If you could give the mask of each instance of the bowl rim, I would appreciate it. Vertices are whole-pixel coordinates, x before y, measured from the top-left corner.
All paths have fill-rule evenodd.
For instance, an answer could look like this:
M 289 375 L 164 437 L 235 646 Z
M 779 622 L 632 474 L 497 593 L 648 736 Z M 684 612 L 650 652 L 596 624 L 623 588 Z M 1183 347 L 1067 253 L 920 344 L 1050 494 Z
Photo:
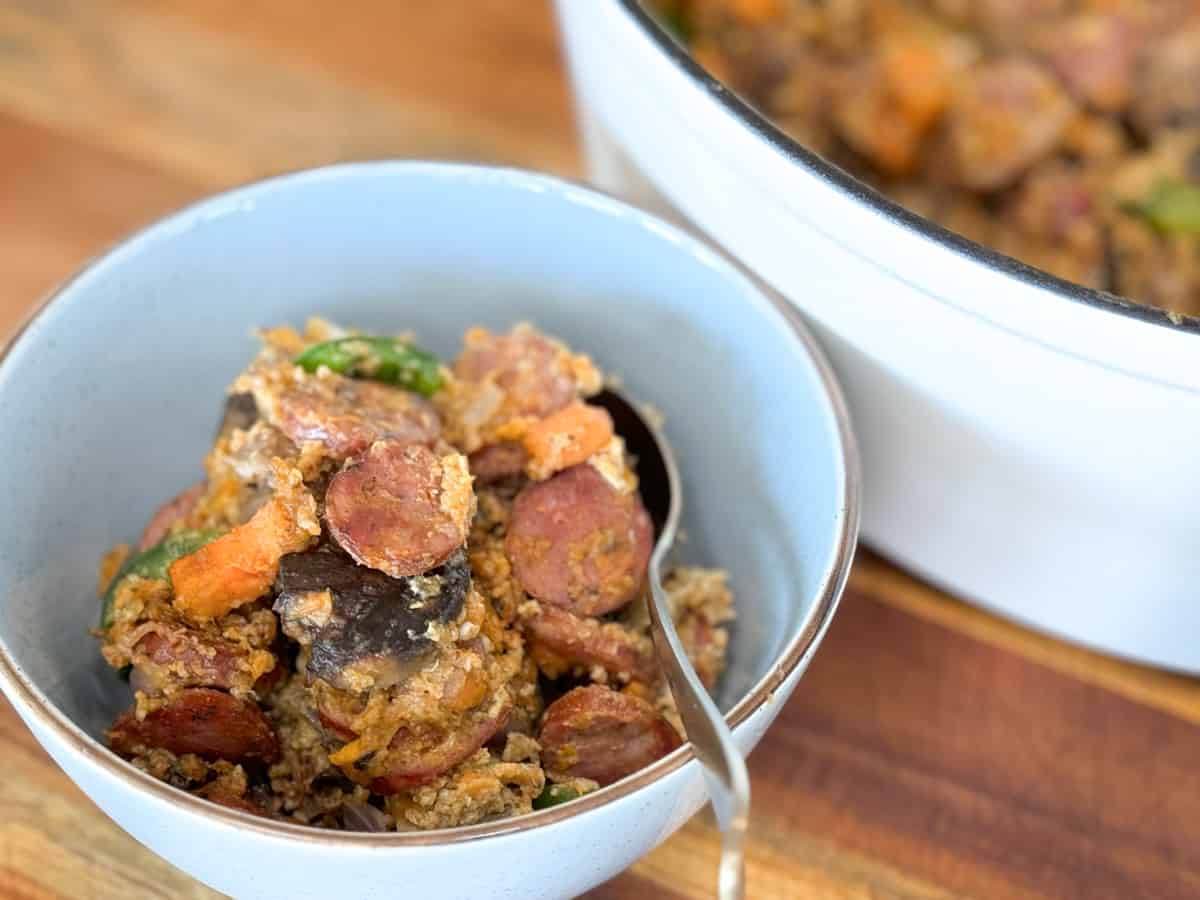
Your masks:
M 633 22 L 684 75 L 775 152 L 812 173 L 849 200 L 863 204 L 893 225 L 977 263 L 1002 276 L 1052 293 L 1056 298 L 1178 332 L 1200 335 L 1200 316 L 1182 314 L 1135 302 L 1115 294 L 1074 283 L 958 234 L 933 221 L 907 209 L 874 188 L 818 155 L 788 135 L 769 118 L 697 63 L 686 48 L 643 4 L 643 0 L 608 0 L 618 9 L 624 12 Z
M 570 178 L 507 166 L 415 160 L 375 160 L 327 165 L 264 178 L 201 197 L 126 234 L 93 257 L 43 296 L 0 348 L 0 369 L 36 321 L 86 276 L 104 266 L 120 252 L 148 238 L 169 233 L 227 207 L 291 185 L 340 179 L 357 174 L 419 173 L 456 179 L 484 179 L 562 197 L 645 223 L 704 257 L 707 264 L 745 282 L 746 290 L 761 297 L 763 315 L 777 315 L 814 369 L 834 423 L 843 476 L 834 547 L 807 617 L 771 667 L 725 716 L 735 730 L 771 701 L 776 690 L 811 657 L 829 625 L 845 587 L 856 550 L 861 512 L 861 478 L 859 454 L 843 392 L 830 364 L 796 310 L 706 238 L 684 224 L 662 218 L 601 189 Z M 84 761 L 151 800 L 163 802 L 208 819 L 210 823 L 248 829 L 267 837 L 349 847 L 426 847 L 475 841 L 548 826 L 610 804 L 696 761 L 690 742 L 632 775 L 570 803 L 525 815 L 467 826 L 424 831 L 371 833 L 339 831 L 268 819 L 209 802 L 158 780 L 121 758 L 83 730 L 53 704 L 21 668 L 0 635 L 0 688 L 24 715 Z

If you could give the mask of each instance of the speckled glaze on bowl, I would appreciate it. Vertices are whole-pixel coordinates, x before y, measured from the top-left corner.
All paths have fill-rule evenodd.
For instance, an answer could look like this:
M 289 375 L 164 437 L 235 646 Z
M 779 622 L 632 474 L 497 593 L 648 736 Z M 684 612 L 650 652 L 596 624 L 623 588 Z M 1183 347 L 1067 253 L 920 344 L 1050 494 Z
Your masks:
M 515 819 L 438 832 L 373 835 L 324 832 L 265 820 L 206 803 L 153 780 L 107 751 L 98 739 L 116 711 L 128 704 L 128 688 L 106 669 L 87 630 L 96 621 L 95 565 L 107 546 L 135 535 L 158 502 L 194 478 L 216 420 L 223 388 L 255 350 L 251 327 L 319 314 L 369 330 L 413 329 L 426 346 L 452 356 L 465 326 L 530 320 L 593 355 L 605 370 L 621 375 L 629 394 L 662 410 L 683 470 L 686 496 L 684 559 L 731 569 L 740 612 L 721 698 L 744 753 L 756 744 L 798 681 L 833 615 L 853 554 L 858 514 L 857 462 L 840 393 L 804 328 L 726 260 L 695 238 L 634 208 L 570 183 L 519 171 L 442 164 L 382 162 L 340 166 L 282 177 L 216 196 L 142 231 L 85 269 L 45 304 L 0 359 L 0 447 L 5 515 L 0 522 L 0 686 L 49 753 L 104 811 L 141 842 L 210 886 L 238 897 L 567 897 L 607 880 L 678 828 L 706 800 L 699 766 L 687 745 L 654 765 L 574 804 Z

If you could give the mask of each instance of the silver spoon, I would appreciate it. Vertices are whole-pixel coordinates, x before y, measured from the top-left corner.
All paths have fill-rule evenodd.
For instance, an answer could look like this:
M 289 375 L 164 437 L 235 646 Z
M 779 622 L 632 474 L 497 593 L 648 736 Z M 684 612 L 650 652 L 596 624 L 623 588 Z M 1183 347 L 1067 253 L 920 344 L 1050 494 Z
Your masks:
M 647 576 L 651 597 L 649 608 L 654 644 L 687 736 L 703 768 L 714 812 L 723 836 L 718 882 L 718 900 L 741 900 L 744 894 L 743 846 L 748 824 L 750 789 L 745 762 L 726 723 L 688 659 L 676 631 L 662 582 L 662 565 L 675 540 L 682 506 L 682 493 L 674 456 L 663 434 L 649 424 L 637 408 L 617 392 L 608 387 L 590 401 L 607 409 L 614 421 L 615 431 L 624 438 L 627 449 L 636 459 L 642 497 L 656 529 L 657 539 L 649 561 Z

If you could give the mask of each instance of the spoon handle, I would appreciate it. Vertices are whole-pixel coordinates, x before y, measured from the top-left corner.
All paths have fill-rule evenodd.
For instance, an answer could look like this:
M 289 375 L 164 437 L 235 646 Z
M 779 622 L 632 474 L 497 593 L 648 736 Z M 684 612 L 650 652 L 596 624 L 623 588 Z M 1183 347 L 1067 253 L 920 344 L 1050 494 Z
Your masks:
M 702 766 L 715 815 L 722 834 L 722 848 L 718 880 L 718 900 L 740 900 L 744 895 L 744 873 L 743 846 L 748 824 L 750 789 L 746 765 L 727 724 L 694 670 L 677 635 L 666 595 L 661 582 L 661 560 L 669 548 L 668 542 L 660 541 L 651 558 L 647 573 L 652 601 L 649 608 L 654 643 L 688 738 Z

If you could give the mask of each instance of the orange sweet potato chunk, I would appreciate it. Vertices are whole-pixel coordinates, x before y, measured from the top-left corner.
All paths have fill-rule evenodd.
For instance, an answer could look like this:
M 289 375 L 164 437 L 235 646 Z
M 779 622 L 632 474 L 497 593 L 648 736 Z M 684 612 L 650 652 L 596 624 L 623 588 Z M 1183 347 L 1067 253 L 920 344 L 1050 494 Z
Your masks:
M 174 606 L 192 619 L 216 618 L 265 594 L 274 582 L 280 558 L 285 554 L 306 549 L 315 537 L 309 524 L 298 517 L 295 504 L 277 495 L 257 511 L 249 521 L 192 553 L 177 560 L 168 569 L 175 594 Z
M 529 456 L 525 471 L 533 478 L 539 480 L 583 462 L 606 446 L 613 437 L 614 431 L 612 419 L 605 409 L 579 401 L 575 401 L 532 425 L 523 437 L 524 447 Z

